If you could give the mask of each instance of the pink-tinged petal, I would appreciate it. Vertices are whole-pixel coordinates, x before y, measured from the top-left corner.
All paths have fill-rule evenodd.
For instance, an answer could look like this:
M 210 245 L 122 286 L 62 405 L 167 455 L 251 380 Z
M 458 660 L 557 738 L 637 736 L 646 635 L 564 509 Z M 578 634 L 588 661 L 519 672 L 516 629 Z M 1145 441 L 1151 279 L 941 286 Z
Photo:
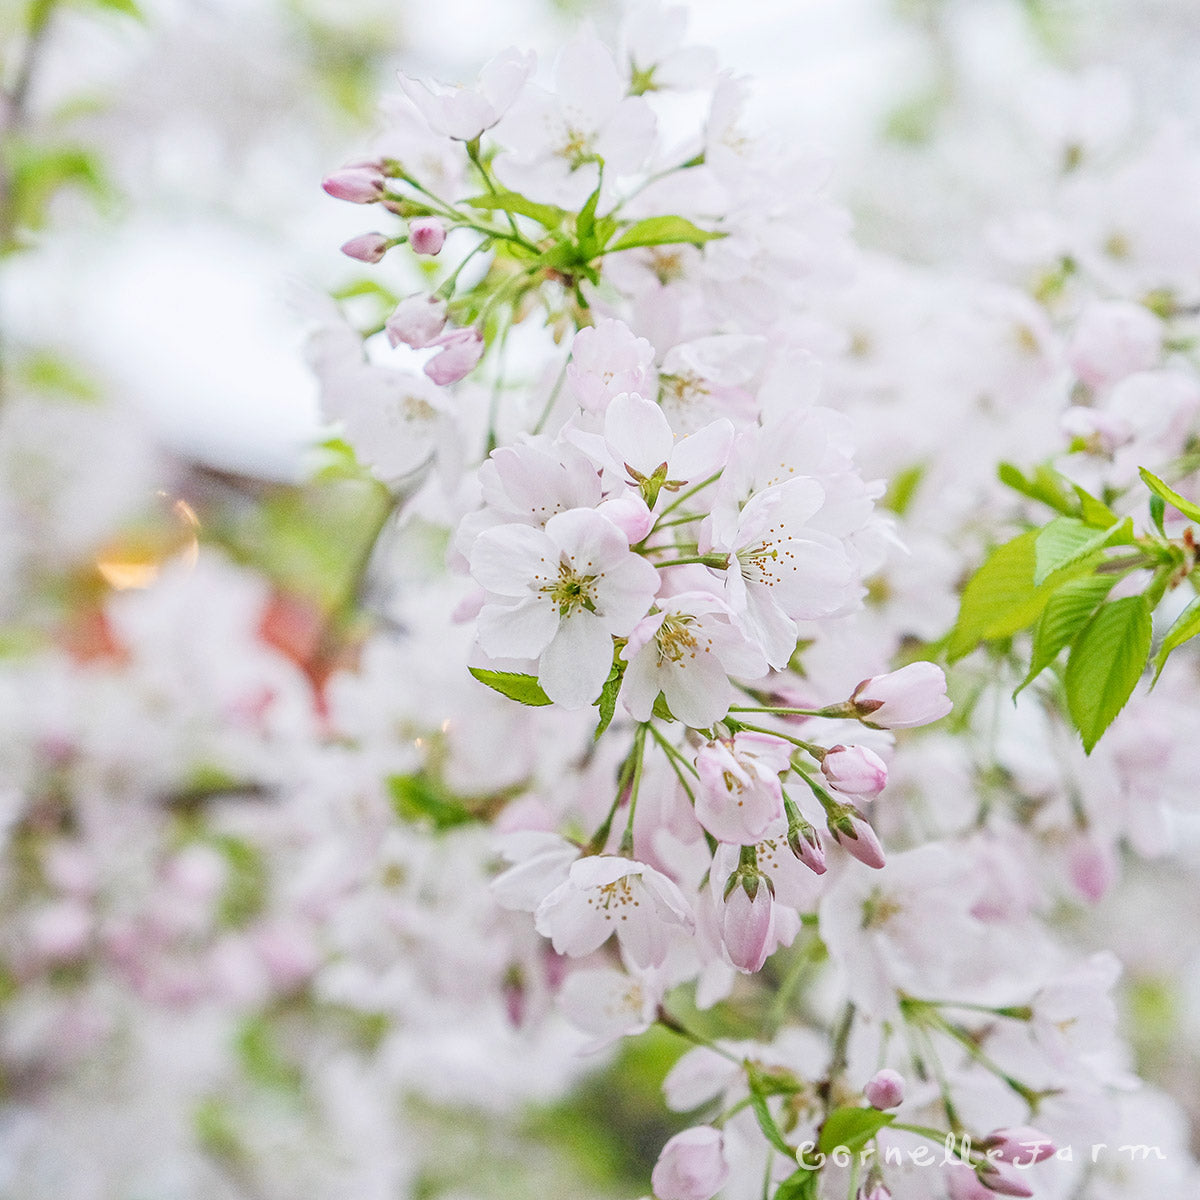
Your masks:
M 617 855 L 591 855 L 579 859 L 572 864 L 569 877 L 571 885 L 579 889 L 586 889 L 605 886 L 628 876 L 640 876 L 646 869 L 643 863 Z
M 665 671 L 661 688 L 672 714 L 690 728 L 706 728 L 727 714 L 734 695 L 734 689 L 716 655 L 699 655 L 684 668 Z
M 481 611 L 477 626 L 479 644 L 485 653 L 495 658 L 537 658 L 550 644 L 558 629 L 559 617 L 552 603 L 541 596 L 509 606 L 489 604 Z
M 647 616 L 637 624 L 629 635 L 626 645 L 622 650 L 620 656 L 625 662 L 631 662 L 650 642 L 661 627 L 666 617 L 665 611 Z
M 769 889 L 761 880 L 755 897 L 752 901 L 740 885 L 734 887 L 724 905 L 722 916 L 722 938 L 731 961 L 741 972 L 752 973 L 761 969 L 771 949 L 773 904 Z
M 653 515 L 638 492 L 630 490 L 611 499 L 601 502 L 597 507 L 597 512 L 615 524 L 621 529 L 630 545 L 637 543 L 647 536 L 653 524 Z
M 628 915 L 628 920 L 622 919 L 616 926 L 622 957 L 630 966 L 644 970 L 661 966 L 665 959 L 669 943 L 666 928 L 656 913 L 639 908 Z
M 541 685 L 551 700 L 567 709 L 586 708 L 599 694 L 611 670 L 613 654 L 612 638 L 601 619 L 583 610 L 577 610 L 560 619 L 557 634 L 541 656 L 538 674 Z
M 618 463 L 627 464 L 648 478 L 663 464 L 668 462 L 674 447 L 674 439 L 669 425 L 660 407 L 654 402 L 632 393 L 621 393 L 610 402 L 605 418 L 605 437 Z
M 623 707 L 635 720 L 645 721 L 650 719 L 655 701 L 663 686 L 655 652 L 651 650 L 635 655 L 625 671 L 620 694 Z
M 617 526 L 592 510 L 579 508 L 556 514 L 547 522 L 546 531 L 556 546 L 572 559 L 577 570 L 582 573 L 598 572 L 631 556 L 625 536 Z
M 682 440 L 676 445 L 670 459 L 669 478 L 686 481 L 699 482 L 710 477 L 725 466 L 732 446 L 735 432 L 732 423 L 722 417 Z
M 535 929 L 544 936 L 550 936 L 555 952 L 573 957 L 581 957 L 595 950 L 606 941 L 612 931 L 612 925 L 602 914 L 587 904 L 587 899 L 567 882 L 554 889 L 540 904 L 535 914 Z
M 523 597 L 538 589 L 538 580 L 551 580 L 558 575 L 559 553 L 553 542 L 541 531 L 525 525 L 511 524 L 484 530 L 476 539 L 471 549 L 470 562 L 471 575 L 487 590 L 502 596 Z
M 598 594 L 598 608 L 610 632 L 617 636 L 626 636 L 645 614 L 653 602 L 661 581 L 658 571 L 645 559 L 628 551 L 625 560 L 605 570 Z

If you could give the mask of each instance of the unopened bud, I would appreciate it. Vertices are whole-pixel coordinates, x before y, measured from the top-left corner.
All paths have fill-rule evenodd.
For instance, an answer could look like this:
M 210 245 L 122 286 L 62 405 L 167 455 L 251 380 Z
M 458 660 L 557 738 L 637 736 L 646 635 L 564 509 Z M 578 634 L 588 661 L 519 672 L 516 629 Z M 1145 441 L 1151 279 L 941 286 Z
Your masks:
M 1002 1195 L 1024 1198 L 1032 1197 L 1034 1193 L 1031 1187 L 1013 1173 L 1013 1168 L 1005 1164 L 987 1162 L 978 1167 L 977 1174 L 980 1184 L 990 1192 Z
M 871 799 L 880 793 L 886 785 L 888 772 L 886 764 L 874 751 L 862 746 L 847 746 L 838 744 L 832 747 L 822 758 L 821 770 L 831 786 L 844 793 Z
M 484 346 L 483 337 L 476 328 L 457 329 L 437 339 L 433 344 L 441 347 L 441 351 L 425 364 L 424 372 L 436 385 L 445 386 L 461 380 L 472 371 L 482 357 Z
M 884 1110 L 896 1107 L 903 1102 L 905 1090 L 905 1082 L 903 1076 L 891 1069 L 885 1068 L 875 1074 L 864 1088 L 864 1096 L 873 1107 Z
M 946 695 L 946 683 L 943 671 L 933 663 L 923 661 L 912 663 L 894 672 L 864 680 L 853 692 L 850 702 L 862 723 L 878 728 L 895 729 L 926 725 L 943 717 L 951 710 L 952 704 Z
M 418 293 L 402 300 L 385 325 L 389 342 L 394 347 L 402 343 L 416 349 L 429 347 L 442 335 L 446 322 L 446 302 L 437 297 Z
M 988 1152 L 990 1158 L 1024 1167 L 1043 1161 L 1053 1155 L 1056 1149 L 1051 1139 L 1035 1128 L 1027 1126 L 997 1129 L 981 1144 L 981 1148 Z
M 384 256 L 386 252 L 393 243 L 382 234 L 373 232 L 359 235 L 344 243 L 341 247 L 341 252 L 350 257 L 368 263 L 378 263 Z
M 375 167 L 349 167 L 333 173 L 325 178 L 322 185 L 327 194 L 337 199 L 363 204 L 376 202 L 383 197 L 385 189 L 385 181 L 381 172 Z
M 442 248 L 446 237 L 446 225 L 436 217 L 428 217 L 413 221 L 409 225 L 409 243 L 414 252 L 421 255 L 433 256 L 438 254 Z
M 806 821 L 801 820 L 799 824 L 789 825 L 787 836 L 788 844 L 793 853 L 800 861 L 817 875 L 824 874 L 827 868 L 824 849 L 816 829 Z
M 854 857 L 868 867 L 880 870 L 886 863 L 885 854 L 876 834 L 869 822 L 858 811 L 848 807 L 835 817 L 831 815 L 829 821 L 830 831 L 841 846 Z

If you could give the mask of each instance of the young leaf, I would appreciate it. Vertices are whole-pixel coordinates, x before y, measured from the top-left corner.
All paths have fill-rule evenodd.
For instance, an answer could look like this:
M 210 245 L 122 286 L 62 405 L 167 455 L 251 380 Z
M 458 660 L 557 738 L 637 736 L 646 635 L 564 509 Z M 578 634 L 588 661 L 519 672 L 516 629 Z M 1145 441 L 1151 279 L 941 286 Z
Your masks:
M 619 659 L 614 664 L 598 698 L 594 703 L 599 709 L 600 719 L 594 737 L 597 742 L 609 726 L 615 713 L 616 702 L 623 678 L 625 663 Z
M 1139 468 L 1139 473 L 1143 481 L 1150 490 L 1190 519 L 1196 521 L 1200 521 L 1200 507 L 1188 500 L 1155 475 L 1143 468 Z
M 1127 544 L 1133 540 L 1132 520 L 1128 518 L 1099 530 L 1084 522 L 1068 517 L 1057 517 L 1042 529 L 1035 542 L 1035 561 L 1034 584 L 1040 584 L 1055 571 L 1076 562 L 1104 546 L 1116 543 Z
M 554 230 L 560 226 L 566 214 L 564 210 L 554 206 L 537 203 L 517 192 L 502 192 L 482 195 L 466 200 L 468 206 L 479 209 L 506 211 L 531 218 L 548 230 Z
M 406 822 L 430 822 L 436 830 L 441 831 L 480 820 L 443 787 L 422 773 L 403 775 L 391 775 L 385 781 L 396 815 Z
M 493 671 L 469 666 L 469 671 L 477 680 L 508 698 L 529 706 L 545 706 L 553 703 L 542 689 L 535 676 L 517 673 Z
M 1086 524 L 1098 529 L 1107 529 L 1119 523 L 1120 517 L 1108 506 L 1075 483 L 1073 489 L 1079 499 L 1081 507 L 1081 517 Z
M 861 1149 L 880 1130 L 894 1121 L 895 1114 L 883 1112 L 876 1108 L 844 1107 L 831 1112 L 822 1126 L 818 1140 L 818 1150 L 827 1155 L 842 1146 L 852 1152 Z
M 774 1195 L 774 1200 L 816 1200 L 819 1175 L 815 1172 L 804 1168 L 799 1169 L 780 1183 Z
M 1055 659 L 1063 648 L 1068 645 L 1085 625 L 1116 581 L 1116 577 L 1095 575 L 1073 580 L 1063 585 L 1049 600 L 1035 626 L 1032 659 L 1028 674 L 1013 694 L 1014 698 Z
M 796 1151 L 784 1139 L 767 1105 L 765 1097 L 753 1086 L 754 1082 L 752 1078 L 749 1100 L 761 1130 L 768 1142 L 787 1157 L 792 1157 Z
M 1143 595 L 1120 599 L 1102 606 L 1073 645 L 1066 667 L 1065 681 L 1068 709 L 1089 754 L 1127 701 L 1144 670 L 1151 640 L 1152 626 L 1149 606 Z
M 981 641 L 1008 636 L 1032 624 L 1038 617 L 1054 592 L 1064 583 L 1088 572 L 1092 564 L 1086 557 L 1051 575 L 1040 586 L 1034 583 L 1036 560 L 1035 544 L 1041 530 L 1030 530 L 994 550 L 968 583 L 963 593 L 958 620 L 948 639 L 947 651 L 950 661 L 955 661 L 973 650 Z
M 1159 534 L 1165 537 L 1164 521 L 1165 513 L 1165 503 L 1161 496 L 1152 493 L 1149 502 L 1149 509 L 1152 520 Z
M 1154 674 L 1152 685 L 1156 683 L 1170 654 L 1180 646 L 1200 633 L 1200 596 L 1189 604 L 1175 621 L 1165 636 L 1153 660 Z
M 587 261 L 593 258 L 598 250 L 595 237 L 596 223 L 595 215 L 602 187 L 601 183 L 588 198 L 576 221 L 576 235 L 580 256 Z
M 684 217 L 677 216 L 660 216 L 639 221 L 630 226 L 607 248 L 606 254 L 642 246 L 686 243 L 697 244 L 727 236 L 724 232 L 702 230 Z
M 998 477 L 1002 483 L 1021 494 L 1041 502 L 1065 515 L 1075 516 L 1077 510 L 1062 485 L 1061 476 L 1044 464 L 1037 467 L 1033 476 L 1025 476 L 1015 465 L 1003 461 L 998 468 Z

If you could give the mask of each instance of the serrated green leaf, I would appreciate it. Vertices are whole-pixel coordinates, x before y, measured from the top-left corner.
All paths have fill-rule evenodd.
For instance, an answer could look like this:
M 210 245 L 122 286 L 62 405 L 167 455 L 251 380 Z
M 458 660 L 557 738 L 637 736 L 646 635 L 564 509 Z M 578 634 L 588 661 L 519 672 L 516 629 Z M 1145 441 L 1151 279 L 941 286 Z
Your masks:
M 1190 519 L 1196 521 L 1200 521 L 1200 507 L 1188 500 L 1155 475 L 1143 468 L 1139 468 L 1139 473 L 1143 481 L 1150 490 Z
M 1046 668 L 1082 629 L 1116 582 L 1116 577 L 1093 575 L 1068 582 L 1055 592 L 1046 605 L 1034 628 L 1032 660 L 1028 673 L 1013 694 L 1013 699 Z
M 1145 669 L 1152 631 L 1150 608 L 1143 596 L 1134 596 L 1107 603 L 1100 608 L 1073 645 L 1066 667 L 1065 682 L 1068 709 L 1088 754 L 1124 706 Z
M 1170 654 L 1176 649 L 1200 633 L 1200 596 L 1189 604 L 1172 625 L 1165 636 L 1153 660 L 1154 673 L 1152 685 L 1156 683 Z
M 800 1168 L 780 1183 L 774 1195 L 774 1200 L 816 1200 L 819 1174 L 805 1168 Z
M 1040 585 L 1034 583 L 1036 557 L 1035 544 L 1041 530 L 1030 530 L 995 549 L 967 584 L 963 592 L 958 620 L 947 641 L 947 655 L 951 662 L 958 660 L 975 648 L 981 641 L 1009 636 L 1035 622 L 1052 595 L 1065 582 L 1090 572 L 1093 563 L 1090 558 L 1085 558 L 1053 574 Z
M 1068 517 L 1059 517 L 1048 523 L 1041 531 L 1035 541 L 1035 561 L 1034 584 L 1039 585 L 1054 572 L 1072 564 L 1105 546 L 1113 544 L 1128 544 L 1133 541 L 1132 518 L 1120 519 L 1110 526 L 1097 530 L 1085 522 Z
M 549 231 L 560 227 L 566 215 L 566 211 L 555 206 L 537 203 L 516 192 L 487 193 L 464 201 L 471 207 L 484 210 L 498 210 L 528 217 L 536 221 Z
M 600 718 L 594 737 L 597 742 L 609 726 L 613 718 L 626 664 L 618 658 L 612 669 L 595 704 L 599 708 Z
M 705 242 L 727 236 L 724 232 L 703 230 L 685 218 L 678 216 L 660 216 L 639 221 L 626 228 L 616 240 L 607 248 L 606 253 L 612 253 L 628 249 L 644 246 L 687 243 L 700 245 Z
M 1080 501 L 1082 521 L 1096 529 L 1107 529 L 1119 523 L 1121 518 L 1111 508 L 1076 484 L 1072 487 Z
M 495 671 L 473 667 L 468 667 L 470 674 L 480 682 L 508 698 L 529 706 L 546 706 L 552 703 L 541 687 L 536 677 L 528 674 Z

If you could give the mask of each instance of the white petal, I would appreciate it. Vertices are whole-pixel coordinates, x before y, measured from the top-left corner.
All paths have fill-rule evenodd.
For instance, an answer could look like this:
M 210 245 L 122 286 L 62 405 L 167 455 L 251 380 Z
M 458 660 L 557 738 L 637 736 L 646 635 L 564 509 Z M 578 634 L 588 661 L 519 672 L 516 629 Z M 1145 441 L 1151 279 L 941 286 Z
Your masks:
M 560 620 L 558 631 L 542 655 L 539 666 L 539 680 L 549 699 L 568 709 L 586 708 L 598 696 L 611 669 L 613 654 L 612 639 L 601 619 L 584 611 L 577 611 Z

